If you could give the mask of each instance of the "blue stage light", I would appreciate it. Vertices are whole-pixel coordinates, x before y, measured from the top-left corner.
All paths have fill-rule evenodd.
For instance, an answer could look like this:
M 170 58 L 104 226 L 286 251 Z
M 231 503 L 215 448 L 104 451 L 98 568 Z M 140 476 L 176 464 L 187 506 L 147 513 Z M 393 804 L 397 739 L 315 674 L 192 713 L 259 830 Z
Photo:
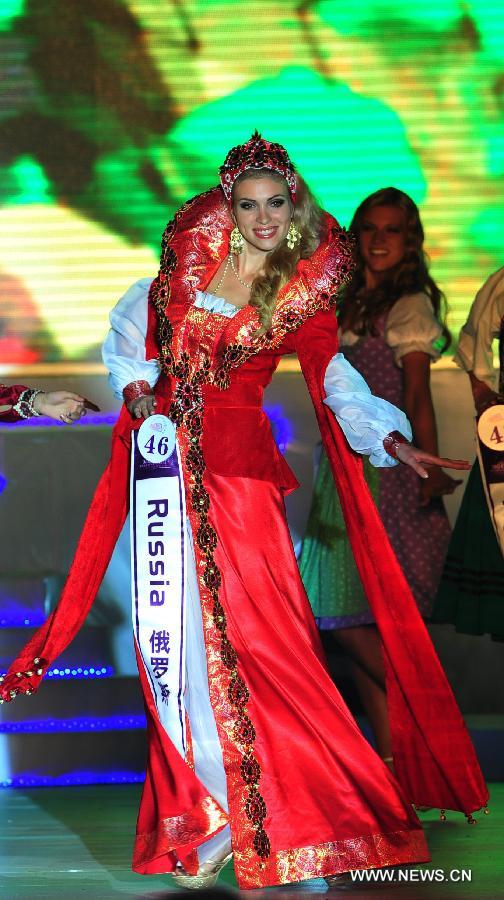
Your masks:
M 0 473 L 0 494 L 2 493 L 7 485 L 8 481 L 6 477 L 4 475 Z
M 87 678 L 91 679 L 102 678 L 108 678 L 114 676 L 114 668 L 110 666 L 102 666 L 100 667 L 77 667 L 61 669 L 57 667 L 48 670 L 44 677 L 56 679 L 80 679 Z M 5 670 L 0 675 L 6 675 Z
M 27 610 L 14 610 L 13 612 L 2 610 L 0 617 L 0 629 L 5 628 L 12 628 L 37 627 L 45 623 L 46 617 L 43 610 L 33 609 Z
M 25 596 L 13 596 L 13 586 L 8 582 L 1 582 L 0 587 L 0 628 L 14 628 L 37 627 L 45 622 L 46 616 L 44 609 L 44 603 L 42 583 L 32 586 L 30 590 L 30 600 L 28 601 L 25 588 Z
M 105 666 L 97 667 L 92 666 L 88 667 L 78 667 L 72 668 L 66 667 L 63 669 L 56 667 L 47 671 L 46 677 L 50 678 L 67 679 L 97 678 L 110 677 L 114 675 L 114 669 L 110 666 Z
M 128 784 L 143 783 L 145 776 L 144 772 L 115 771 L 95 772 L 83 771 L 85 772 L 76 772 L 55 776 L 48 776 L 27 773 L 13 776 L 0 782 L 0 788 L 28 789 L 42 787 L 82 786 L 100 784 Z
M 144 729 L 146 725 L 146 720 L 143 714 L 133 714 L 129 715 L 116 715 L 101 717 L 75 717 L 67 719 L 52 718 L 11 722 L 0 722 L 0 734 L 33 734 L 85 732 L 132 731 Z
M 93 427 L 114 426 L 117 421 L 119 412 L 105 412 L 92 415 L 87 415 L 70 426 L 62 422 L 45 417 L 30 418 L 4 424 L 0 423 L 0 427 L 12 429 L 27 428 L 58 428 Z
M 290 421 L 285 415 L 282 406 L 278 405 L 265 405 L 264 409 L 270 420 L 274 437 L 281 454 L 285 454 L 287 448 L 292 439 L 294 434 L 292 425 Z

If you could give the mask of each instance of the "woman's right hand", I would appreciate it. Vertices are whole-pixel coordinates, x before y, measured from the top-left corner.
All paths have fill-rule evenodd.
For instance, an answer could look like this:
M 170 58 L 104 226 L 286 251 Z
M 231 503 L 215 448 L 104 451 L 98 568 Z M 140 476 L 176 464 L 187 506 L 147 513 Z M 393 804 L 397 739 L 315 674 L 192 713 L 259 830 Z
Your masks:
M 155 396 L 152 394 L 137 397 L 127 403 L 127 408 L 133 418 L 138 419 L 142 418 L 145 419 L 154 414 L 157 403 Z

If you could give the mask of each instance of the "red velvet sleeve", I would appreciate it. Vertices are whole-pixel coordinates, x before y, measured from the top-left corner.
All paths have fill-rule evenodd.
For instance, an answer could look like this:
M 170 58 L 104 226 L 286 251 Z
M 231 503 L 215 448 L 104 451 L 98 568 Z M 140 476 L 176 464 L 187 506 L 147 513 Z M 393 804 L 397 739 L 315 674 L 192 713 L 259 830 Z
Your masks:
M 24 391 L 29 389 L 23 385 L 15 385 L 7 386 L 0 383 L 0 422 L 8 422 L 17 421 L 22 418 L 17 411 L 13 408 Z
M 461 810 L 467 814 L 485 805 L 488 794 L 472 743 L 453 695 L 407 583 L 398 563 L 364 478 L 360 458 L 349 447 L 342 431 L 329 407 L 324 404 L 324 378 L 327 366 L 338 347 L 337 324 L 334 312 L 318 312 L 304 323 L 295 335 L 296 350 L 314 406 L 323 441 L 330 463 L 358 570 L 381 637 L 386 673 L 387 697 L 395 770 L 409 800 L 418 805 Z

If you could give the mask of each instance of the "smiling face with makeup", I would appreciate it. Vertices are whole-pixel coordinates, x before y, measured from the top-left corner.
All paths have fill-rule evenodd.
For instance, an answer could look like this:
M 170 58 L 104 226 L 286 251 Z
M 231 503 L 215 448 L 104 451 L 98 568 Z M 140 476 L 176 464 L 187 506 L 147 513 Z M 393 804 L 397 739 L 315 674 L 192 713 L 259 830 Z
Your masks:
M 233 190 L 233 213 L 236 224 L 244 239 L 246 250 L 253 255 L 259 252 L 268 253 L 274 250 L 286 237 L 292 216 L 293 208 L 286 181 L 281 177 L 268 176 L 260 177 L 250 176 L 237 180 Z
M 359 248 L 361 257 L 364 264 L 366 287 L 373 288 L 396 267 L 401 264 L 405 256 L 407 248 L 406 238 L 407 226 L 406 212 L 398 206 L 384 205 L 372 207 L 363 214 L 359 230 Z

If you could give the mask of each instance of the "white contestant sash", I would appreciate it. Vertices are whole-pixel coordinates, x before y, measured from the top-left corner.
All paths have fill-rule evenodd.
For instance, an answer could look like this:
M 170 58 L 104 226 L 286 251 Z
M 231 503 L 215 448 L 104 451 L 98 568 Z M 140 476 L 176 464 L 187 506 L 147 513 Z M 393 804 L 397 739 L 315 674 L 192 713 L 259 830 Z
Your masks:
M 166 416 L 155 415 L 146 419 L 139 430 L 132 433 L 132 454 L 130 488 L 131 565 L 132 569 L 132 610 L 134 634 L 150 685 L 160 722 L 181 755 L 185 758 L 186 744 L 185 712 L 184 708 L 187 544 L 185 497 L 181 462 L 173 424 Z

